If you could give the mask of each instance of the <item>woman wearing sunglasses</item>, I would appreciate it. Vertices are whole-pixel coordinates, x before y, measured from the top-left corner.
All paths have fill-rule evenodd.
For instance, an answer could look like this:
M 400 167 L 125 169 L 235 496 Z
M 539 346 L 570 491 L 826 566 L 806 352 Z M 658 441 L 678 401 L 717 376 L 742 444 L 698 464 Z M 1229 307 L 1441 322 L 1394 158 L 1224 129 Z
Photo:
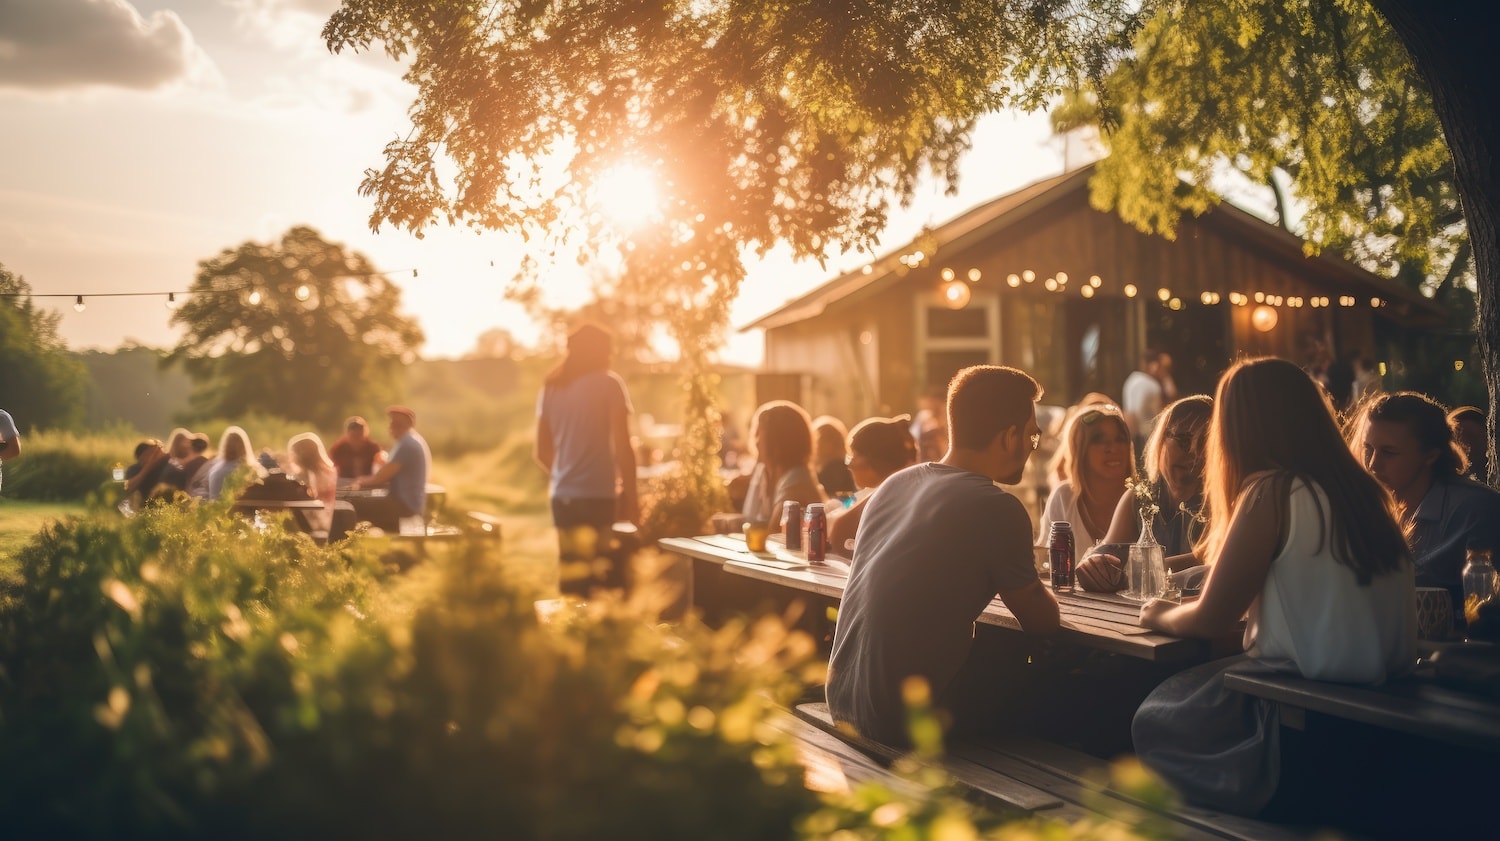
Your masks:
M 1199 565 L 1192 548 L 1206 528 L 1203 500 L 1204 448 L 1213 405 L 1212 399 L 1204 394 L 1178 399 L 1163 410 L 1145 446 L 1144 482 L 1157 509 L 1152 524 L 1153 534 L 1163 548 L 1169 570 L 1176 571 Z M 1140 536 L 1140 501 L 1134 490 L 1127 490 L 1120 499 L 1103 544 L 1116 550 L 1088 556 L 1077 566 L 1078 583 L 1088 591 L 1115 592 L 1127 587 L 1124 559 L 1118 545 L 1135 542 Z
M 1051 523 L 1061 521 L 1071 522 L 1080 556 L 1105 537 L 1120 499 L 1126 489 L 1126 480 L 1134 475 L 1135 456 L 1130 434 L 1121 410 L 1112 404 L 1101 404 L 1090 407 L 1076 415 L 1064 430 L 1064 443 L 1068 454 L 1064 468 L 1067 477 L 1052 490 L 1042 514 L 1036 546 L 1047 546 Z

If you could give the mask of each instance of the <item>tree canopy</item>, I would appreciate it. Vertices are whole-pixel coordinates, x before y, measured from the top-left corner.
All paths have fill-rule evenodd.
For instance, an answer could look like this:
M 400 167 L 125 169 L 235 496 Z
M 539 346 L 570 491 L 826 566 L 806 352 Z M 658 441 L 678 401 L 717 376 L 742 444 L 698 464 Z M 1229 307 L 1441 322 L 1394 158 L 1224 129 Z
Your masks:
M 234 419 L 254 413 L 332 425 L 368 401 L 391 395 L 402 363 L 413 359 L 424 335 L 414 321 L 400 313 L 400 288 L 376 269 L 365 256 L 324 240 L 314 229 L 301 226 L 290 229 L 277 243 L 245 243 L 202 263 L 187 300 L 172 315 L 171 322 L 188 328 L 168 360 L 181 361 L 195 380 L 194 410 L 201 416 Z
M 1316 248 L 1333 250 L 1370 270 L 1446 296 L 1456 282 L 1474 278 L 1451 157 L 1427 88 L 1384 19 L 1365 3 L 1309 3 L 1299 0 L 1247 3 L 1192 3 L 1175 0 L 1165 4 L 1137 35 L 1133 56 L 1106 78 L 1105 86 L 1052 111 L 1053 123 L 1062 130 L 1086 123 L 1114 125 L 1103 137 L 1109 150 L 1092 185 L 1096 204 L 1149 233 L 1172 235 L 1181 212 L 1201 213 L 1219 201 L 1215 177 L 1229 167 L 1274 191 L 1282 223 Z M 1291 225 L 1294 203 L 1302 210 L 1300 224 Z
M 75 425 L 82 417 L 86 379 L 83 365 L 68 352 L 57 332 L 60 313 L 37 308 L 31 296 L 31 287 L 24 279 L 0 265 L 0 408 L 10 412 L 20 428 L 65 428 Z

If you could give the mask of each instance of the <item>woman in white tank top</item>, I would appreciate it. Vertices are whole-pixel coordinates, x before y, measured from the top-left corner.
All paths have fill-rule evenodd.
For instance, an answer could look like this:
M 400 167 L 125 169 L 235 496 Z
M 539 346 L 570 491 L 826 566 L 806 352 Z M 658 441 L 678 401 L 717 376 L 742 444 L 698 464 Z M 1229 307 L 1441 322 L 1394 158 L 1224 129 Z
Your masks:
M 1257 813 L 1274 793 L 1280 772 L 1276 706 L 1222 688 L 1223 670 L 1248 658 L 1264 666 L 1322 680 L 1376 684 L 1409 670 L 1415 662 L 1415 593 L 1411 560 L 1397 522 L 1392 497 L 1358 463 L 1342 441 L 1330 404 L 1308 375 L 1289 361 L 1267 358 L 1238 362 L 1221 378 L 1210 428 L 1205 488 L 1213 522 L 1200 550 L 1210 567 L 1200 600 L 1182 605 L 1156 600 L 1142 606 L 1142 625 L 1178 636 L 1223 638 L 1244 618 L 1246 655 L 1183 672 L 1160 686 L 1138 710 L 1132 729 L 1137 755 L 1192 802 L 1241 813 Z

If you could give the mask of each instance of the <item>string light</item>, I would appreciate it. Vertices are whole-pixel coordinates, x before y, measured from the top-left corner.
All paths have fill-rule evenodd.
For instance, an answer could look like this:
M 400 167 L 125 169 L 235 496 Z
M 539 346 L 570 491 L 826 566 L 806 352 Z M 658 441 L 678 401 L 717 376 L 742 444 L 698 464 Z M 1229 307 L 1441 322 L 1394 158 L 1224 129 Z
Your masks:
M 967 275 L 970 282 L 978 282 L 982 276 L 981 271 L 977 268 L 969 268 Z
M 1133 284 L 1126 284 L 1123 289 L 1124 293 L 1127 298 L 1134 298 L 1137 293 L 1137 287 Z
M 65 292 L 0 292 L 0 298 L 73 298 L 73 311 L 82 313 L 87 307 L 86 299 L 101 298 L 166 297 L 164 307 L 175 310 L 178 304 L 176 297 L 179 291 L 185 295 L 238 294 L 247 289 L 252 289 L 247 298 L 248 304 L 257 305 L 264 299 L 259 290 L 253 290 L 253 282 L 245 282 L 240 284 L 213 289 L 163 290 L 115 292 L 91 292 L 87 293 Z M 346 278 L 359 278 L 391 275 L 403 273 L 408 269 L 340 274 Z M 296 290 L 295 295 L 300 302 L 311 298 L 311 289 L 304 284 Z M 411 268 L 412 276 L 418 277 L 418 269 Z

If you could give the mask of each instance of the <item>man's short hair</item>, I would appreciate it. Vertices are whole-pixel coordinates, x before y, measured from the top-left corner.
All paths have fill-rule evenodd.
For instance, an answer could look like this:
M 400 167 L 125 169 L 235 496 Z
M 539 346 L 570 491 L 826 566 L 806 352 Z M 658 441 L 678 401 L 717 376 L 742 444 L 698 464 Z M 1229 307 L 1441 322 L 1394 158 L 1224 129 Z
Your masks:
M 1044 393 L 1038 382 L 1024 371 L 1007 366 L 979 365 L 966 368 L 958 372 L 950 383 L 947 399 L 947 410 L 950 441 L 954 447 L 971 450 L 982 450 L 988 447 L 997 435 L 1010 427 L 1024 426 L 1028 417 L 1033 416 L 1033 405 Z
M 345 430 L 354 429 L 368 430 L 368 425 L 365 419 L 360 416 L 350 416 L 345 422 Z
M 386 411 L 388 415 L 398 415 L 406 417 L 409 423 L 415 424 L 416 420 L 416 416 L 414 410 L 405 406 L 398 405 L 388 406 Z
M 1156 349 L 1148 348 L 1141 353 L 1141 365 L 1144 367 L 1160 362 L 1164 352 Z
M 203 453 L 209 448 L 210 440 L 206 434 L 201 432 L 193 434 L 191 442 L 192 448 L 195 453 Z

